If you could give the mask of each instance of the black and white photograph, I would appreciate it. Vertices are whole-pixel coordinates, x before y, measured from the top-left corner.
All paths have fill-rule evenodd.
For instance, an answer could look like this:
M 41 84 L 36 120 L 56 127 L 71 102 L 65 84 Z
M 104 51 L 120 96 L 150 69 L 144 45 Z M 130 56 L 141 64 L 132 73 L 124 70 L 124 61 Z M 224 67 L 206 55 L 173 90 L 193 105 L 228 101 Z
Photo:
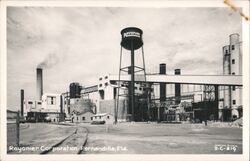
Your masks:
M 60 160 L 65 160 L 64 155 L 81 160 L 85 157 L 114 156 L 121 160 L 129 156 L 144 156 L 146 161 L 148 154 L 156 161 L 158 155 L 166 159 L 170 156 L 183 155 L 182 161 L 185 155 L 208 156 L 204 159 L 221 159 L 224 155 L 226 160 L 249 160 L 249 84 L 249 28 L 249 14 L 242 4 L 250 4 L 224 0 L 226 1 L 211 1 L 211 5 L 192 6 L 178 2 L 173 6 L 169 6 L 165 3 L 156 5 L 152 2 L 152 6 L 141 3 L 133 5 L 133 1 L 125 1 L 128 5 L 114 3 L 103 5 L 68 5 L 58 2 L 53 5 L 40 5 L 31 2 L 31 5 L 5 5 L 4 21 L 6 33 L 2 38 L 5 42 L 5 50 L 1 50 L 1 64 L 1 93 L 1 128 L 5 129 L 1 139 L 4 143 L 1 149 L 1 160 L 17 160 L 32 154 L 32 158 L 56 156 Z

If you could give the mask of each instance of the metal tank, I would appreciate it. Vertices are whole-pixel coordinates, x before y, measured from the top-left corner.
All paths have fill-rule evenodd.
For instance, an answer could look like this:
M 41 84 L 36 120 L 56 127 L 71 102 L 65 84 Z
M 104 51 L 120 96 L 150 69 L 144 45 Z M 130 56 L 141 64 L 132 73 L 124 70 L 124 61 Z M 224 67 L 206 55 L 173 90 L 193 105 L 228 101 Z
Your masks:
M 71 89 L 69 89 L 70 93 L 70 98 L 80 98 L 81 96 L 81 90 L 82 88 L 79 83 L 75 82 L 74 82 L 72 83 L 71 83 L 69 88 Z
M 129 110 L 128 110 L 131 115 L 131 121 L 135 121 L 137 116 L 138 112 L 140 112 L 138 108 L 136 110 L 135 103 L 135 72 L 138 72 L 134 69 L 136 68 L 137 70 L 139 69 L 144 72 L 145 80 L 146 81 L 145 61 L 144 57 L 143 46 L 142 36 L 143 32 L 141 29 L 134 27 L 128 27 L 121 30 L 121 44 L 120 42 L 121 48 L 120 56 L 119 75 L 119 83 L 120 81 L 120 77 L 122 70 L 123 72 L 125 68 L 128 68 L 127 71 L 131 76 L 131 81 L 129 87 Z M 131 59 L 131 66 L 122 68 L 121 66 L 122 62 L 122 48 L 124 48 L 128 50 L 130 50 L 131 54 L 130 53 Z M 142 49 L 143 67 L 139 67 L 135 66 L 135 57 L 134 59 L 135 50 L 139 49 L 140 48 Z M 115 110 L 115 124 L 117 121 L 117 115 L 119 108 L 119 87 L 118 89 L 118 95 Z
M 123 29 L 121 32 L 122 39 L 121 44 L 121 46 L 128 50 L 136 50 L 140 48 L 143 44 L 142 37 L 143 31 L 141 29 L 134 27 L 130 27 Z

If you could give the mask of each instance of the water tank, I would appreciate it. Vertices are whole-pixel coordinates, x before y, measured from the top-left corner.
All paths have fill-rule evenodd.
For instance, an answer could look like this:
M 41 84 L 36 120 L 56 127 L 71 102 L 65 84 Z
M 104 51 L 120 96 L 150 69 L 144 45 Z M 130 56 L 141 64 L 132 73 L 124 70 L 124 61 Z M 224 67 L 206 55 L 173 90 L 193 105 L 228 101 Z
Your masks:
M 135 50 L 140 48 L 143 44 L 142 37 L 143 31 L 141 29 L 134 27 L 130 27 L 123 29 L 121 32 L 122 39 L 121 44 L 121 46 L 128 50 Z
M 82 88 L 79 83 L 75 82 L 73 83 L 71 83 L 69 88 L 71 89 L 69 89 L 70 93 L 70 98 L 80 98 L 81 96 L 81 90 Z

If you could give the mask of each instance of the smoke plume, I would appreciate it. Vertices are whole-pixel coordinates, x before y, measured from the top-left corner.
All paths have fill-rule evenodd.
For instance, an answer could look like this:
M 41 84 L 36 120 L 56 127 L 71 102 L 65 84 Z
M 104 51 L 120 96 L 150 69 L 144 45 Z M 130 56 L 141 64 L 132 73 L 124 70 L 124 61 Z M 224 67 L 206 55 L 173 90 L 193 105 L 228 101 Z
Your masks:
M 42 68 L 42 69 L 46 68 L 50 68 L 54 66 L 55 65 L 60 62 L 60 57 L 55 53 L 52 53 L 48 54 L 44 60 L 36 67 L 38 68 Z

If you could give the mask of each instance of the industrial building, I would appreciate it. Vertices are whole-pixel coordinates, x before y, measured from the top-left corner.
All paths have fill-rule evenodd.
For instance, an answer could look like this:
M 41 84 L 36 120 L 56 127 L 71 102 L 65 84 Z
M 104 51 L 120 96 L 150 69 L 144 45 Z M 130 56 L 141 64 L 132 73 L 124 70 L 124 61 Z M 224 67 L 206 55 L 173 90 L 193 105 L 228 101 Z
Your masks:
M 106 124 L 113 124 L 114 122 L 114 116 L 110 114 L 106 113 L 99 113 L 101 114 L 97 114 L 91 117 L 93 118 L 91 120 L 94 122 L 102 122 Z
M 24 90 L 21 90 L 21 116 L 22 116 L 27 120 L 25 121 L 36 122 L 44 122 L 48 121 L 55 122 L 63 121 L 65 116 L 64 112 L 63 101 L 62 103 L 63 98 L 61 94 L 47 93 L 43 93 L 43 71 L 40 67 L 36 69 L 37 87 L 36 91 L 37 93 L 37 100 L 25 100 L 24 97 Z
M 210 120 L 230 121 L 234 119 L 242 117 L 242 86 L 210 84 L 194 83 L 152 83 L 146 88 L 142 82 L 135 82 L 134 86 L 135 100 L 135 110 L 137 110 L 135 113 L 136 117 L 135 121 L 143 121 L 148 120 L 157 121 L 179 121 L 184 119 L 179 115 L 185 115 L 185 120 L 201 121 Z M 99 98 L 99 104 L 97 107 L 97 113 L 103 113 L 107 112 L 113 114 L 117 113 L 118 121 L 131 121 L 131 111 L 129 111 L 129 86 L 128 82 L 124 81 L 120 83 L 120 87 L 116 80 L 112 78 L 112 75 L 107 75 L 99 78 L 98 88 Z M 229 45 L 223 47 L 223 75 L 242 75 L 242 62 L 241 43 L 239 39 L 239 34 L 233 34 L 229 36 Z M 164 63 L 159 65 L 159 75 L 168 75 L 166 71 L 166 64 Z M 118 109 L 115 109 L 116 105 L 118 88 L 120 88 L 120 95 L 126 96 L 119 99 Z M 175 75 L 181 75 L 181 69 L 175 69 Z M 150 104 L 147 102 L 145 95 L 150 96 Z
M 237 117 L 242 117 L 242 87 L 238 86 L 225 86 L 221 88 L 220 96 L 222 96 L 220 100 L 219 111 L 220 118 L 221 118 L 227 121 L 230 117 L 234 117 L 239 118 Z M 229 45 L 224 46 L 223 49 L 223 74 L 226 75 L 242 75 L 242 43 L 239 38 L 239 34 L 231 34 L 229 40 Z
M 108 75 L 100 76 L 97 81 L 98 83 L 92 86 L 86 87 L 75 81 L 69 85 L 69 91 L 59 94 L 43 93 L 43 82 L 42 69 L 37 68 L 37 100 L 24 100 L 24 91 L 21 89 L 21 113 L 27 120 L 32 119 L 39 121 L 45 120 L 47 118 L 54 121 L 62 121 L 66 119 L 74 122 L 107 121 L 111 123 L 113 119 L 115 122 L 128 121 L 143 121 L 174 122 L 187 121 L 198 122 L 210 120 L 230 121 L 242 117 L 242 82 L 240 82 L 242 74 L 242 61 L 241 44 L 239 34 L 233 34 L 229 36 L 229 45 L 224 46 L 222 51 L 223 59 L 223 75 L 213 76 L 203 76 L 181 75 L 181 69 L 175 69 L 172 76 L 167 69 L 167 64 L 163 63 L 159 65 L 159 73 L 155 74 L 146 74 L 145 67 L 142 34 L 142 30 L 133 27 L 124 29 L 121 32 L 122 37 L 120 58 L 119 75 Z M 122 49 L 124 48 L 131 52 L 131 66 L 121 67 L 122 57 Z M 134 54 L 142 54 L 143 64 L 141 67 L 134 63 Z M 221 79 L 222 77 L 230 79 Z
M 80 112 L 82 113 L 76 112 L 71 113 L 74 115 L 71 117 L 72 122 L 75 123 L 88 123 L 92 122 L 92 118 L 94 115 L 94 113 L 90 112 Z

